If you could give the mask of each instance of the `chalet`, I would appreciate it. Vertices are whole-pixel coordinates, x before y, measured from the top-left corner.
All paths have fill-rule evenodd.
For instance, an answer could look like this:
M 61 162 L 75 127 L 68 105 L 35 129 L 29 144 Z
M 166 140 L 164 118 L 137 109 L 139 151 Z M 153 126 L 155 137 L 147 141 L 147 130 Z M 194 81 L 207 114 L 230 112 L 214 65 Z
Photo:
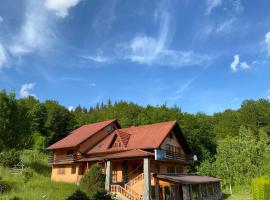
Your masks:
M 121 128 L 120 124 L 115 120 L 101 122 L 85 125 L 71 132 L 68 136 L 48 147 L 54 154 L 50 161 L 52 168 L 52 172 L 51 177 L 52 181 L 58 181 L 74 183 L 78 183 L 87 170 L 95 163 L 99 163 L 106 175 L 105 189 L 110 192 L 116 194 L 119 199 L 126 200 L 148 200 L 152 199 L 161 200 L 197 200 L 201 199 L 210 200 L 216 200 L 221 199 L 220 182 L 217 178 L 187 174 L 187 167 L 193 164 L 193 153 L 176 121 L 165 122 L 154 124 L 139 126 L 134 126 L 127 128 Z

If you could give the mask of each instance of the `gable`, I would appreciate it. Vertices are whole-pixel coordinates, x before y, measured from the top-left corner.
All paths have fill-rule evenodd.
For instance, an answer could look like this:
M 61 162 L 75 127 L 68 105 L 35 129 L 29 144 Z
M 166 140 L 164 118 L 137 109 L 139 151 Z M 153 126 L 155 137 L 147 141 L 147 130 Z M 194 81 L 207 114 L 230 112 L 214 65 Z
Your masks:
M 176 137 L 175 133 L 172 131 L 171 131 L 164 140 L 162 144 L 161 143 L 160 148 L 165 150 L 168 151 L 175 152 L 179 153 L 184 154 L 183 148 L 181 146 L 177 138 Z

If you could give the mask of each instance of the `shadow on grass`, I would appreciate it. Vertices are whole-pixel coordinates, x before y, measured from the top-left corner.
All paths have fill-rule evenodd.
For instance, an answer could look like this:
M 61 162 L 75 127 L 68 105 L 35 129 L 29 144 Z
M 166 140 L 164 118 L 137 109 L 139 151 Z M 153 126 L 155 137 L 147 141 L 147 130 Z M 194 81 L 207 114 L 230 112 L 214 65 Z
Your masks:
M 224 193 L 222 195 L 223 199 L 228 199 L 231 195 L 232 194 Z
M 31 168 L 37 173 L 44 176 L 49 177 L 51 172 L 51 167 L 48 165 L 38 162 L 33 162 L 28 166 Z

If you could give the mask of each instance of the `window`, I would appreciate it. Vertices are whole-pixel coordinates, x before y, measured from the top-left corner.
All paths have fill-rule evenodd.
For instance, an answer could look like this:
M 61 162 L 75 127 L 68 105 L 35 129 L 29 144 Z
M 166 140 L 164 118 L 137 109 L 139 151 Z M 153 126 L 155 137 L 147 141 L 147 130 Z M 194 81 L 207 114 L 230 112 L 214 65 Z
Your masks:
M 83 175 L 85 170 L 84 167 L 85 166 L 79 166 L 79 170 L 78 173 L 79 175 Z
M 109 125 L 109 127 L 108 125 L 106 129 L 108 133 L 113 131 L 114 129 L 115 128 L 111 125 Z
M 66 153 L 66 155 L 73 155 L 74 154 L 74 150 L 68 150 Z
M 116 142 L 113 144 L 113 147 L 121 147 L 121 143 L 118 139 L 118 141 L 114 141 Z
M 65 173 L 65 168 L 60 168 L 60 166 L 57 170 L 57 174 L 60 175 L 64 175 Z
M 175 167 L 171 165 L 168 165 L 167 168 L 167 173 L 175 173 Z
M 156 173 L 160 173 L 160 166 L 161 165 L 157 164 L 156 163 L 155 168 Z
M 71 174 L 76 174 L 76 165 L 72 165 L 71 172 Z

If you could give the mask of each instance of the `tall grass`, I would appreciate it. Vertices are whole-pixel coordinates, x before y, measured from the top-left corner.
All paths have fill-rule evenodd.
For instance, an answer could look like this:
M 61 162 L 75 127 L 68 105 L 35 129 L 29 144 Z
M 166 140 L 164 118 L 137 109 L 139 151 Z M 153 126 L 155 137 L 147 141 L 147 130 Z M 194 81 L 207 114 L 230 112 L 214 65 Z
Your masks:
M 0 199 L 8 200 L 16 196 L 24 200 L 37 200 L 41 199 L 48 200 L 64 200 L 78 188 L 75 184 L 60 183 L 52 182 L 50 179 L 50 175 L 51 169 L 47 162 L 47 158 L 46 154 L 42 154 L 37 152 L 32 151 L 22 152 L 22 159 L 25 167 L 30 168 L 34 171 L 34 175 L 28 182 L 24 183 L 23 175 L 19 174 L 12 174 L 10 170 L 6 168 L 0 167 L 0 177 L 2 177 L 2 181 L 8 186 L 8 190 L 2 194 L 0 192 Z

